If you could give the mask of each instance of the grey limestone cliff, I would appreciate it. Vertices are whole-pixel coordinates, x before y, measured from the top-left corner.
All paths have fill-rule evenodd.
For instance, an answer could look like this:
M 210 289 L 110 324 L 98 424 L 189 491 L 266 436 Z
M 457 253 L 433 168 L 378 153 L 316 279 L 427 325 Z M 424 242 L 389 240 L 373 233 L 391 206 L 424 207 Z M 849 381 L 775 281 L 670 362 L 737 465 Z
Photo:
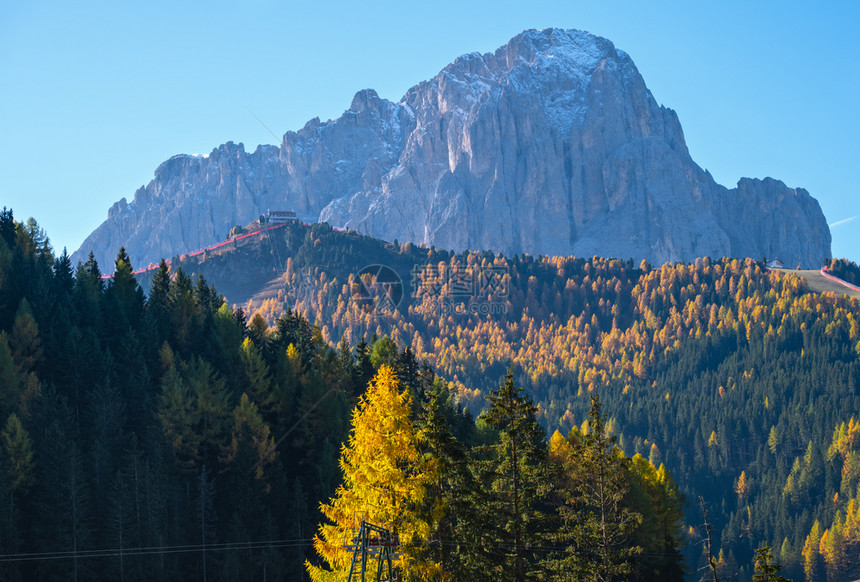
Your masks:
M 780 257 L 788 265 L 814 266 L 830 253 L 830 233 L 818 203 L 804 189 L 793 189 L 776 180 L 741 180 L 733 190 L 719 185 L 690 158 L 676 113 L 657 104 L 629 56 L 606 40 L 578 30 L 527 30 L 493 53 L 463 55 L 433 78 L 414 87 L 396 104 L 367 89 L 358 93 L 342 117 L 325 123 L 315 118 L 297 132 L 287 132 L 280 147 L 260 146 L 252 154 L 230 142 L 203 156 L 178 155 L 162 164 L 149 184 L 113 206 L 106 221 L 88 237 L 73 259 L 82 259 L 91 248 L 99 262 L 110 264 L 119 246 L 125 246 L 135 266 L 193 250 L 220 240 L 233 225 L 247 223 L 268 208 L 294 210 L 303 220 L 327 222 L 388 240 L 411 241 L 448 249 L 484 249 L 512 253 L 646 258 L 654 264 L 703 256 Z

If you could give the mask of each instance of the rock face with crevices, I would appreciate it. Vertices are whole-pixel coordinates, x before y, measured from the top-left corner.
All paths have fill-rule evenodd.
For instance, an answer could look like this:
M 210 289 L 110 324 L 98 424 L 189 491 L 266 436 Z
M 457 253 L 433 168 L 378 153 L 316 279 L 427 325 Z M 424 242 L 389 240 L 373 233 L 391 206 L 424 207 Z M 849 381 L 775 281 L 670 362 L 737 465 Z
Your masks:
M 136 192 L 132 202 L 122 199 L 110 209 L 108 219 L 87 238 L 72 260 L 82 260 L 91 249 L 101 264 L 110 264 L 120 246 L 125 246 L 135 266 L 200 248 L 222 239 L 232 226 L 249 222 L 268 209 L 294 210 L 304 221 L 324 221 L 387 240 L 411 241 L 448 249 L 487 249 L 499 252 L 646 259 L 655 264 L 704 256 L 779 257 L 788 265 L 816 266 L 830 251 L 830 232 L 818 203 L 803 189 L 792 189 L 776 179 L 742 179 L 733 190 L 719 185 L 690 158 L 676 113 L 656 103 L 630 57 L 607 40 L 582 31 L 549 29 L 525 31 L 493 53 L 463 55 L 433 78 L 412 88 L 397 104 L 381 98 L 372 90 L 359 91 L 342 117 L 324 123 L 315 118 L 297 132 L 287 132 L 280 146 L 260 146 L 252 153 L 229 141 L 208 155 L 176 155 L 157 168 L 154 179 Z

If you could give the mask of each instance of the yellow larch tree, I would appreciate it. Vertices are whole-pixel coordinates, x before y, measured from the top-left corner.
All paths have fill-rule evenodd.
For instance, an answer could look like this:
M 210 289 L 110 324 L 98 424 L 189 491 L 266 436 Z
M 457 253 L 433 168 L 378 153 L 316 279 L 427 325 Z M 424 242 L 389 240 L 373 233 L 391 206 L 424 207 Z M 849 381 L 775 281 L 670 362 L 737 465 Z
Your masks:
M 821 573 L 821 568 L 820 541 L 822 537 L 819 520 L 816 520 L 812 528 L 805 541 L 802 553 L 802 561 L 804 573 L 807 580 L 815 580 Z
M 749 493 L 749 484 L 746 475 L 745 471 L 742 471 L 740 475 L 736 481 L 735 487 L 735 491 L 738 495 L 739 503 L 743 503 Z
M 346 580 L 352 557 L 352 552 L 344 549 L 344 545 L 351 543 L 353 534 L 362 520 L 387 528 L 399 537 L 402 550 L 394 564 L 405 580 L 433 580 L 439 573 L 439 564 L 423 562 L 416 551 L 425 541 L 429 532 L 429 524 L 416 510 L 424 496 L 431 477 L 423 468 L 416 441 L 415 429 L 410 418 L 412 401 L 407 389 L 401 392 L 397 376 L 390 366 L 382 365 L 353 413 L 351 433 L 341 452 L 340 465 L 344 480 L 328 504 L 321 504 L 321 511 L 330 522 L 321 524 L 313 545 L 327 567 L 305 563 L 313 582 L 332 582 Z

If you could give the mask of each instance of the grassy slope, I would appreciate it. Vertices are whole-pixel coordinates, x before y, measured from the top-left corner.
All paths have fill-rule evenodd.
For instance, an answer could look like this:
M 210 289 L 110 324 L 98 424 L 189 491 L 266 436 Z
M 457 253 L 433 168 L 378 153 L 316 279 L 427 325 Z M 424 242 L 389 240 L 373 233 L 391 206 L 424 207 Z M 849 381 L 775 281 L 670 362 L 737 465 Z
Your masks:
M 860 299 L 860 292 L 851 289 L 843 286 L 823 276 L 819 270 L 797 270 L 788 272 L 794 273 L 804 278 L 807 282 L 811 290 L 819 293 L 830 292 L 838 294 L 843 294 L 855 298 Z

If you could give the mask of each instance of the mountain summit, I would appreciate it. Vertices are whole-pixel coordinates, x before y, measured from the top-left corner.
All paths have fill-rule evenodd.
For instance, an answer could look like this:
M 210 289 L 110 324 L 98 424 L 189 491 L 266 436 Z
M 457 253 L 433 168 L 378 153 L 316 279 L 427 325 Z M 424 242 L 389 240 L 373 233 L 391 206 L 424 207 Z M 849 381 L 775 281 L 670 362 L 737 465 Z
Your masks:
M 324 221 L 388 240 L 411 241 L 448 249 L 486 249 L 508 253 L 646 258 L 653 263 L 706 256 L 779 257 L 788 265 L 816 266 L 830 254 L 830 232 L 817 201 L 802 189 L 792 189 L 776 179 L 742 179 L 733 190 L 719 185 L 690 158 L 676 112 L 658 105 L 629 56 L 607 40 L 578 30 L 526 30 L 493 53 L 462 55 L 433 78 L 410 89 L 397 104 L 381 98 L 371 89 L 358 92 L 341 118 L 323 123 L 316 117 L 297 132 L 286 132 L 281 146 L 259 146 L 252 154 L 230 141 L 206 155 L 175 155 L 156 169 L 154 179 L 135 193 L 133 202 L 119 201 L 110 209 L 107 220 L 86 239 L 72 259 L 79 260 L 92 249 L 100 263 L 110 264 L 119 246 L 125 246 L 136 266 L 197 249 L 222 238 L 232 226 L 249 222 L 267 209 L 290 209 L 307 221 Z

